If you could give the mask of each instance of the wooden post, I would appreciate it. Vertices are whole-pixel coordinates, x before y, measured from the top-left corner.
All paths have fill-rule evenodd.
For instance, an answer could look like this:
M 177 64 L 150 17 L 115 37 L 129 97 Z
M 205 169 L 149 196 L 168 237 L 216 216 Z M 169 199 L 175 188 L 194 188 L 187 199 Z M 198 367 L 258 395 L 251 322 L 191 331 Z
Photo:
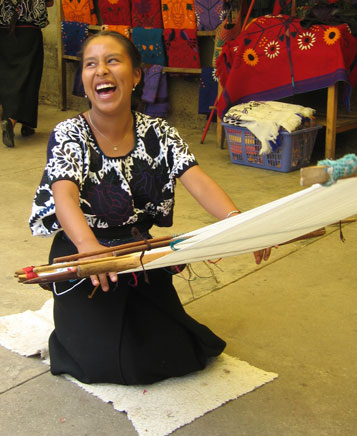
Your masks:
M 295 17 L 296 15 L 296 0 L 292 0 L 291 3 L 291 17 Z
M 217 130 L 216 134 L 217 138 L 217 144 L 221 149 L 223 148 L 224 140 L 224 135 L 223 133 L 224 131 L 222 127 L 221 122 L 222 121 L 218 115 L 218 113 L 216 109 L 217 117 Z M 217 100 L 217 104 L 222 91 L 222 87 L 219 81 L 218 83 L 218 87 Z
M 67 106 L 67 100 L 66 95 L 67 91 L 66 82 L 66 62 L 63 56 L 63 49 L 61 29 L 61 23 L 63 19 L 62 2 L 61 0 L 56 0 L 57 36 L 57 51 L 58 73 L 58 84 L 59 100 L 58 105 L 61 110 L 66 110 Z
M 338 99 L 338 83 L 336 83 L 328 87 L 327 105 L 326 124 L 325 150 L 325 158 L 335 159 L 336 132 L 337 113 Z

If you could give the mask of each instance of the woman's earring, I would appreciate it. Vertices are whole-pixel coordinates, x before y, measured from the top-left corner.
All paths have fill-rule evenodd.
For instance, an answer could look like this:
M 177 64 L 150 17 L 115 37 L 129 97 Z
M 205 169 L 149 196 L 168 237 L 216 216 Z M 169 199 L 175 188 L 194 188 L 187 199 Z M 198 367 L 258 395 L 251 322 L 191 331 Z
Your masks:
M 87 98 L 88 98 L 87 94 L 85 94 L 84 97 Z
M 136 87 L 136 85 L 134 85 L 132 89 L 133 93 L 135 91 Z

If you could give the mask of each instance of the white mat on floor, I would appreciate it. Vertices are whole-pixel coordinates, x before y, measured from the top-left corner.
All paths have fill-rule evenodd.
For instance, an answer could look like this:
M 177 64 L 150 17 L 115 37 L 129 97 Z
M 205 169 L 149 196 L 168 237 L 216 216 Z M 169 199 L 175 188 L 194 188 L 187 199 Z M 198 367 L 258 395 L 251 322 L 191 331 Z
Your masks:
M 213 359 L 206 369 L 181 378 L 172 378 L 152 385 L 130 386 L 123 386 L 111 384 L 97 384 L 89 385 L 81 383 L 69 376 L 67 378 L 98 398 L 105 402 L 111 402 L 116 410 L 125 412 L 140 436 L 166 436 L 178 428 L 193 421 L 204 414 L 217 408 L 225 403 L 253 390 L 276 378 L 277 374 L 264 371 L 236 358 L 223 354 L 217 358 Z M 48 364 L 48 337 L 53 328 L 52 314 L 53 302 L 49 299 L 39 311 L 27 311 L 23 313 L 0 317 L 0 344 L 10 350 L 25 356 L 40 354 Z

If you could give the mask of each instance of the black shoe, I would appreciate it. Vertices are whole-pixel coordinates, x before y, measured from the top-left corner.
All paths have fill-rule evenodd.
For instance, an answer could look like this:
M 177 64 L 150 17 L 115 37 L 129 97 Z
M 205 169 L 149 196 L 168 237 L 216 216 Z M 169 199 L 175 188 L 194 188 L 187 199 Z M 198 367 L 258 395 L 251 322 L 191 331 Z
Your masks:
M 22 125 L 21 130 L 21 135 L 25 137 L 33 135 L 35 133 L 35 129 L 31 127 L 24 125 Z
M 13 125 L 10 119 L 8 119 L 2 121 L 3 138 L 3 142 L 7 147 L 12 148 L 15 146 L 14 140 L 14 136 Z

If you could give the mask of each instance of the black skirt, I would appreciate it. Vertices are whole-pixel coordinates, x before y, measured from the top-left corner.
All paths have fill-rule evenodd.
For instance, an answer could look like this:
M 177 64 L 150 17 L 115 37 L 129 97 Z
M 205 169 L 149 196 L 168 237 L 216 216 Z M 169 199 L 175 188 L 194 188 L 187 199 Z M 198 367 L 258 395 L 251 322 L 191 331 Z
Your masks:
M 97 290 L 92 298 L 88 298 L 94 288 L 89 279 L 79 282 L 67 282 L 57 283 L 55 288 L 58 295 L 54 295 L 54 315 L 55 329 L 50 336 L 49 345 L 51 364 L 51 371 L 54 375 L 66 373 L 85 383 L 105 382 L 129 385 L 152 383 L 169 377 L 180 376 L 205 368 L 208 358 L 221 354 L 226 344 L 205 326 L 197 322 L 186 313 L 172 284 L 172 274 L 164 269 L 147 270 L 149 283 L 145 282 L 143 273 L 139 273 L 136 278 L 131 274 L 118 275 L 118 284 L 112 284 L 108 292 Z M 73 252 L 73 245 L 59 233 L 54 240 L 50 257 L 57 257 Z
M 0 102 L 3 106 L 2 119 L 12 118 L 24 124 L 33 128 L 37 128 L 39 90 L 42 76 L 44 55 L 43 50 L 43 37 L 41 29 L 33 26 L 28 27 L 16 27 L 14 34 L 11 34 L 8 28 L 0 28 Z

